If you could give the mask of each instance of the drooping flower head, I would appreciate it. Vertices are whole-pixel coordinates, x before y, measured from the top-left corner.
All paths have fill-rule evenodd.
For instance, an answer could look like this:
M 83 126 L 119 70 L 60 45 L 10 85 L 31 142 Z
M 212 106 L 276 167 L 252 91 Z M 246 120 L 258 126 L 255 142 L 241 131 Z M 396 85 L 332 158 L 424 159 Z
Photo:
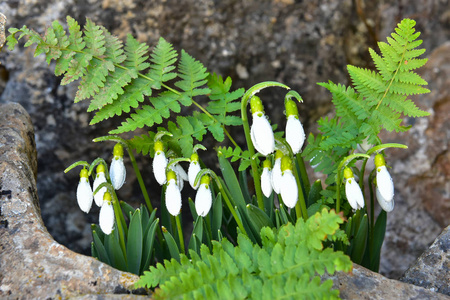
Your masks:
M 93 193 L 102 183 L 106 182 L 105 170 L 106 170 L 104 165 L 103 164 L 99 164 L 96 169 L 96 177 L 93 184 Z M 99 207 L 101 207 L 103 203 L 104 193 L 107 191 L 106 187 L 102 187 L 94 196 L 95 204 Z
M 112 231 L 113 230 L 115 217 L 114 216 L 114 211 L 112 203 L 111 196 L 109 192 L 105 192 L 103 196 L 103 204 L 100 209 L 99 218 L 99 224 L 102 231 L 107 235 L 109 235 Z
M 198 182 L 196 186 L 194 185 L 197 174 L 199 173 L 201 169 L 199 161 L 199 157 L 197 153 L 194 152 L 191 156 L 190 159 L 190 164 L 188 170 L 188 176 L 189 182 L 191 186 L 194 190 L 197 190 L 199 186 L 199 184 Z
M 378 185 L 376 188 L 376 197 L 379 204 L 381 208 L 387 212 L 391 212 L 394 208 L 395 202 L 393 198 L 391 201 L 386 201 L 388 200 L 384 199 L 379 190 Z
M 113 153 L 114 157 L 113 157 L 109 173 L 111 181 L 112 184 L 115 190 L 116 190 L 120 189 L 123 185 L 125 181 L 126 177 L 126 170 L 123 161 L 123 146 L 119 143 L 117 143 L 114 147 Z
M 394 196 L 394 188 L 393 181 L 386 167 L 385 159 L 383 155 L 379 153 L 375 156 L 376 178 L 377 188 L 380 194 L 385 201 L 392 201 Z
M 176 173 L 177 180 L 177 184 L 181 192 L 184 186 L 184 181 L 188 181 L 189 179 L 188 175 L 185 171 L 183 167 L 178 163 L 177 163 L 170 165 L 170 167 L 169 168 Z
M 92 205 L 93 199 L 93 192 L 90 185 L 88 175 L 88 170 L 84 168 L 83 168 L 80 173 L 80 180 L 77 189 L 77 201 L 80 208 L 83 212 L 88 213 L 89 213 L 90 210 Z
M 207 175 L 203 175 L 200 182 L 200 186 L 198 189 L 195 199 L 195 205 L 196 211 L 198 215 L 204 217 L 207 215 L 211 208 L 212 204 L 212 195 L 209 184 L 210 184 L 210 177 Z
M 345 191 L 347 199 L 351 207 L 355 210 L 357 210 L 364 207 L 365 204 L 364 199 L 362 192 L 358 183 L 355 179 L 352 170 L 348 167 L 347 166 L 344 170 L 344 177 L 346 180 L 345 187 Z
M 253 96 L 250 101 L 253 122 L 251 127 L 251 131 L 250 133 L 252 142 L 256 150 L 263 155 L 266 156 L 273 152 L 275 148 L 275 144 L 274 135 L 271 127 L 268 120 L 265 115 L 262 103 L 259 97 Z
M 177 183 L 176 173 L 171 170 L 167 172 L 167 183 L 165 195 L 165 200 L 167 209 L 170 214 L 174 216 L 177 216 L 180 212 L 182 204 L 181 199 L 181 193 Z
M 283 156 L 283 155 L 282 151 L 278 150 L 277 150 L 275 155 L 275 159 L 274 166 L 272 170 L 271 178 L 272 180 L 272 186 L 275 193 L 280 194 L 280 186 L 282 178 L 281 164 L 281 160 Z
M 163 142 L 159 140 L 154 143 L 155 157 L 154 155 L 153 166 L 153 172 L 156 179 L 159 184 L 162 185 L 166 182 L 166 169 L 168 162 L 164 152 L 164 147 Z
M 298 200 L 298 188 L 296 180 L 293 174 L 293 167 L 291 158 L 288 156 L 283 156 L 281 160 L 281 169 L 282 173 L 280 187 L 280 193 L 284 204 L 289 208 L 294 208 Z
M 273 189 L 272 184 L 272 164 L 270 160 L 266 159 L 263 163 L 263 171 L 261 175 L 261 188 L 263 193 L 266 197 L 270 197 L 272 193 Z
M 295 154 L 299 153 L 304 143 L 305 139 L 305 133 L 302 125 L 299 119 L 298 111 L 296 103 L 293 100 L 289 99 L 285 101 L 286 115 L 287 119 L 286 128 L 286 140 L 292 149 L 293 153 Z

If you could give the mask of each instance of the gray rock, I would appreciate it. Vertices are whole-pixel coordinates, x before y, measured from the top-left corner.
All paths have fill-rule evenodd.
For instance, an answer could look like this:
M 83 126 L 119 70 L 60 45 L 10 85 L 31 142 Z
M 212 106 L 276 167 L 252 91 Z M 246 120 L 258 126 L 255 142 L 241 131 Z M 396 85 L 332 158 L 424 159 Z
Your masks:
M 1 116 L 0 121 L 0 190 L 1 194 L 0 213 L 0 299 L 34 299 L 65 298 L 87 294 L 130 293 L 138 277 L 132 274 L 119 271 L 90 257 L 75 253 L 55 241 L 48 232 L 42 220 L 36 188 L 37 165 L 33 126 L 27 112 L 17 103 L 0 105 Z
M 401 281 L 424 287 L 430 290 L 445 294 L 450 296 L 450 226 L 448 226 L 438 237 L 427 251 L 425 251 L 409 269 L 405 272 L 404 276 L 400 279 Z

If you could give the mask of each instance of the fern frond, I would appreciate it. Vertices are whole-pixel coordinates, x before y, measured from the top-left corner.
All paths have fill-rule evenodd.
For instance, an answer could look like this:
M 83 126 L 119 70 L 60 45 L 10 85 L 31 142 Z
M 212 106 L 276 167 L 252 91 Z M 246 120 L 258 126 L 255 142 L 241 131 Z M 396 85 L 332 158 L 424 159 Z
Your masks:
M 175 85 L 183 91 L 180 101 L 183 105 L 188 106 L 192 103 L 192 99 L 194 96 L 203 95 L 210 93 L 210 88 L 200 88 L 207 83 L 207 78 L 209 74 L 206 72 L 206 68 L 198 61 L 182 50 L 178 69 L 181 80 L 176 82 Z
M 126 39 L 125 48 L 126 58 L 124 62 L 124 67 L 134 70 L 136 73 L 134 78 L 137 77 L 137 73 L 146 69 L 151 65 L 145 61 L 149 60 L 147 55 L 149 47 L 146 43 L 139 43 L 132 35 L 128 34 Z
M 169 43 L 161 37 L 158 42 L 153 51 L 150 60 L 152 63 L 150 66 L 150 71 L 148 75 L 151 78 L 155 81 L 155 88 L 160 88 L 161 84 L 162 83 L 176 78 L 177 74 L 176 72 L 172 72 L 175 68 L 174 64 L 177 60 L 178 53 L 173 49 L 173 45 Z
M 132 149 L 134 149 L 137 153 L 141 153 L 144 155 L 150 154 L 151 157 L 155 156 L 154 155 L 154 139 L 155 133 L 150 131 L 148 134 L 139 135 L 135 135 L 132 139 L 128 140 Z

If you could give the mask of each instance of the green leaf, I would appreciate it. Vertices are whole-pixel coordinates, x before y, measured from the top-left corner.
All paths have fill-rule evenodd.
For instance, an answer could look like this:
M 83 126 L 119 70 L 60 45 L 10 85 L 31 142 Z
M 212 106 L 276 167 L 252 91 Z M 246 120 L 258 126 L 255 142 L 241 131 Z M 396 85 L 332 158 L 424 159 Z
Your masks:
M 111 263 L 106 250 L 96 231 L 92 231 L 94 247 L 95 247 L 95 251 L 98 256 L 99 260 L 108 264 L 111 265 Z
M 218 193 L 212 205 L 212 218 L 211 227 L 212 235 L 213 239 L 218 240 L 219 240 L 218 231 L 221 229 L 223 212 L 222 201 L 222 197 L 221 193 Z
M 373 245 L 370 251 L 370 269 L 376 272 L 378 272 L 380 261 L 381 248 L 384 240 L 386 230 L 387 216 L 386 211 L 382 210 L 381 211 L 377 218 L 374 228 Z
M 155 219 L 151 224 L 151 225 L 149 229 L 146 234 L 144 243 L 143 254 L 143 259 L 141 265 L 140 274 L 143 274 L 144 271 L 148 270 L 151 263 L 151 260 L 153 251 L 153 247 L 156 237 L 156 231 L 159 224 L 159 219 Z M 156 211 L 155 209 L 154 212 Z
M 134 213 L 131 218 L 128 232 L 127 245 L 126 249 L 127 253 L 128 271 L 133 273 L 139 275 L 142 258 L 143 244 L 143 235 L 142 228 L 141 213 L 140 209 L 136 209 Z
M 367 214 L 365 214 L 362 219 L 359 225 L 358 231 L 352 243 L 354 244 L 353 249 L 351 255 L 352 260 L 354 263 L 361 264 L 361 262 L 363 258 L 366 247 L 368 232 L 368 221 Z
M 162 230 L 163 234 L 167 244 L 170 254 L 171 257 L 178 261 L 180 261 L 180 252 L 178 247 L 173 237 L 167 230 L 163 225 Z

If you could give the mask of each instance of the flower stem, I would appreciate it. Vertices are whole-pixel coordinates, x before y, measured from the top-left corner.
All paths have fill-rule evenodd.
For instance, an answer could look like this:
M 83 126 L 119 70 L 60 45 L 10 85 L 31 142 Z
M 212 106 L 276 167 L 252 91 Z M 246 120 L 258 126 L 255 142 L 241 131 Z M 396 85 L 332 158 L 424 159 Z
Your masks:
M 123 253 L 126 258 L 125 234 L 126 235 L 128 234 L 124 231 L 127 231 L 125 220 L 122 211 L 121 207 L 114 189 L 112 185 L 108 185 L 108 189 L 111 194 L 112 194 L 113 198 L 113 204 L 114 212 L 116 220 L 117 228 L 118 226 L 119 242 Z
M 177 230 L 178 232 L 180 245 L 181 253 L 185 254 L 185 248 L 184 243 L 183 230 L 181 226 L 180 217 L 178 214 L 175 218 L 176 222 Z
M 307 174 L 305 165 L 303 157 L 299 154 L 301 153 L 297 153 L 296 156 L 298 166 L 299 166 L 301 178 L 304 185 L 305 191 L 305 197 L 308 197 L 311 184 L 310 186 L 310 183 L 309 178 Z

